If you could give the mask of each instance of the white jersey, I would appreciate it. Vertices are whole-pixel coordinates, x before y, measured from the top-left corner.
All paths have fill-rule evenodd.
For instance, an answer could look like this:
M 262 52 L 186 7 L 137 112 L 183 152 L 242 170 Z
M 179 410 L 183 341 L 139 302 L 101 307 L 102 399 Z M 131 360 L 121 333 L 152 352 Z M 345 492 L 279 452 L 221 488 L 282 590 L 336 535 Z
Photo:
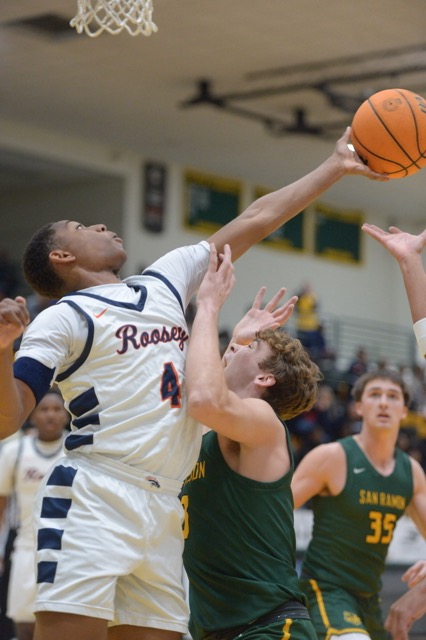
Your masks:
M 201 440 L 200 427 L 187 417 L 184 385 L 185 363 L 188 344 L 188 332 L 184 311 L 203 278 L 209 259 L 209 245 L 204 243 L 172 251 L 155 263 L 141 275 L 132 277 L 121 283 L 92 287 L 63 297 L 57 304 L 38 315 L 25 333 L 15 366 L 15 374 L 32 387 L 36 396 L 46 389 L 38 389 L 36 380 L 56 380 L 72 417 L 71 424 L 72 433 L 66 438 L 65 449 L 69 452 L 98 456 L 153 475 L 152 482 L 159 476 L 182 482 L 196 462 Z M 39 364 L 33 369 L 34 360 Z
M 0 495 L 9 497 L 15 494 L 18 511 L 19 520 L 18 533 L 15 543 L 15 549 L 34 548 L 33 533 L 33 517 L 34 497 L 44 477 L 54 464 L 63 454 L 63 439 L 47 442 L 38 441 L 37 435 L 32 435 L 21 436 L 6 443 L 0 448 Z

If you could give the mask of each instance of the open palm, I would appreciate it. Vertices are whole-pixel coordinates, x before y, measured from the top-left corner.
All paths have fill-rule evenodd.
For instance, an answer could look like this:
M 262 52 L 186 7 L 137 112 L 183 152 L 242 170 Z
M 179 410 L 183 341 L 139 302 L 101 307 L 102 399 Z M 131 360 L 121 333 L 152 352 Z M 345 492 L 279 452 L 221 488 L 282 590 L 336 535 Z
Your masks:
M 377 241 L 383 246 L 400 262 L 409 256 L 415 253 L 420 254 L 426 245 L 426 230 L 417 236 L 403 231 L 396 227 L 391 226 L 387 232 L 374 225 L 368 224 L 364 224 L 362 230 Z

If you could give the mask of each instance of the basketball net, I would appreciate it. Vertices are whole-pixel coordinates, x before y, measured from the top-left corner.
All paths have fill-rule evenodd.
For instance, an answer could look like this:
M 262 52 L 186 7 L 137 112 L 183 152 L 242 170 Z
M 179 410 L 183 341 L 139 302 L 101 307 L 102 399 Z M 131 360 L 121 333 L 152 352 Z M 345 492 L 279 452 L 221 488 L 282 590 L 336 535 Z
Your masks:
M 76 16 L 70 21 L 70 25 L 80 34 L 84 32 L 91 37 L 95 37 L 105 31 L 113 35 L 119 34 L 123 29 L 133 36 L 141 34 L 147 36 L 153 32 L 157 32 L 158 28 L 152 20 L 153 7 L 152 0 L 77 0 L 78 11 Z

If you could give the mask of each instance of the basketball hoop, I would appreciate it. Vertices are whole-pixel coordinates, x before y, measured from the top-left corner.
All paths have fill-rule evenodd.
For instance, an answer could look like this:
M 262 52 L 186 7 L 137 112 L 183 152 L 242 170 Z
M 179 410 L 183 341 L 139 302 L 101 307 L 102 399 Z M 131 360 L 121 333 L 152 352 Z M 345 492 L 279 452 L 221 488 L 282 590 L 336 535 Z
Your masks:
M 147 36 L 153 32 L 157 32 L 158 28 L 152 20 L 153 7 L 152 0 L 77 0 L 78 11 L 76 16 L 70 21 L 70 25 L 80 34 L 84 32 L 91 37 L 96 37 L 105 31 L 113 35 L 119 34 L 123 29 L 133 36 L 141 34 Z

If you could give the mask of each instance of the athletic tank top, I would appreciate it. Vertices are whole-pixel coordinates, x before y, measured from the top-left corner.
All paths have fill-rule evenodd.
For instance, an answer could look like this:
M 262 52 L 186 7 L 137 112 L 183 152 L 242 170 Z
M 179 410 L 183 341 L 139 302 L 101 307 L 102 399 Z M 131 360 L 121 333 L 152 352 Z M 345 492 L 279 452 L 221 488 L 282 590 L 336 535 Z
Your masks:
M 185 539 L 184 563 L 190 582 L 190 630 L 194 640 L 198 640 L 207 633 L 248 623 L 285 602 L 294 599 L 304 603 L 304 597 L 298 587 L 298 578 L 295 568 L 295 543 L 293 501 L 290 485 L 293 473 L 293 459 L 289 472 L 276 482 L 259 482 L 242 476 L 230 469 L 221 453 L 216 432 L 211 431 L 204 435 L 200 456 L 191 474 L 184 483 L 181 499 L 185 512 L 184 535 Z
M 116 468 L 126 464 L 125 473 L 148 472 L 151 484 L 157 483 L 159 476 L 169 479 L 179 487 L 190 472 L 197 459 L 201 442 L 201 426 L 186 415 L 185 362 L 189 336 L 184 312 L 189 301 L 196 292 L 207 268 L 209 257 L 208 243 L 204 242 L 170 251 L 138 276 L 133 276 L 122 282 L 94 286 L 66 295 L 55 305 L 40 313 L 26 330 L 14 366 L 14 375 L 25 382 L 40 398 L 54 379 L 58 384 L 71 417 L 71 433 L 65 440 L 66 455 L 93 457 Z
M 346 454 L 347 470 L 346 484 L 338 496 L 315 496 L 312 501 L 314 520 L 312 538 L 304 558 L 302 576 L 339 586 L 352 593 L 371 594 L 379 592 L 381 588 L 381 576 L 385 568 L 385 561 L 396 523 L 404 513 L 413 495 L 413 482 L 411 462 L 409 456 L 396 447 L 395 452 L 395 468 L 391 475 L 384 477 L 371 464 L 353 437 L 350 436 L 339 441 Z
M 196 461 L 202 436 L 195 422 L 186 415 L 186 394 L 182 391 L 188 336 L 188 331 L 181 302 L 174 290 L 161 278 L 153 274 L 139 277 L 140 286 L 132 286 L 136 294 L 135 303 L 124 303 L 99 295 L 80 292 L 63 297 L 59 304 L 69 304 L 86 319 L 89 329 L 86 345 L 79 359 L 67 370 L 57 375 L 57 381 L 71 416 L 71 433 L 65 441 L 65 450 L 87 454 L 95 453 L 135 468 L 183 482 Z

